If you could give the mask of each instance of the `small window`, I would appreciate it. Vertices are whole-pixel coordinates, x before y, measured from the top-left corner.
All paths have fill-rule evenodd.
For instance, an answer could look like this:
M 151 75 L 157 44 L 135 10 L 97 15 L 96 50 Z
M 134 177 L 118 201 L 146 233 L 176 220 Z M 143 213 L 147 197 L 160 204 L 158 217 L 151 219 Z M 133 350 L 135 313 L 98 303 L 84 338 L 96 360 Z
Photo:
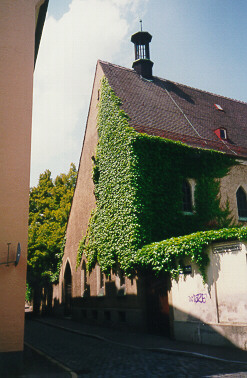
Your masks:
M 217 136 L 219 138 L 222 140 L 226 140 L 228 139 L 227 134 L 227 130 L 224 128 L 219 128 L 215 130 L 214 131 L 214 132 Z
M 183 183 L 183 188 L 182 186 L 183 194 L 183 211 L 186 212 L 192 213 L 193 209 L 192 202 L 192 193 L 191 186 L 187 180 L 184 180 Z
M 121 322 L 126 322 L 126 312 L 124 311 L 119 311 L 118 313 L 120 323 Z
M 221 105 L 217 104 L 214 104 L 215 108 L 220 111 L 223 111 L 223 107 L 222 109 Z
M 220 138 L 223 139 L 227 139 L 227 134 L 225 129 L 220 129 Z
M 98 318 L 98 311 L 94 309 L 93 311 L 92 309 L 92 316 L 94 320 L 97 320 Z
M 246 194 L 243 188 L 241 187 L 240 186 L 236 193 L 237 202 L 238 212 L 239 219 L 247 219 L 247 201 Z
M 107 311 L 104 311 L 104 319 L 107 321 L 111 321 L 111 312 L 109 310 L 105 310 Z
M 146 49 L 146 46 L 145 45 L 137 44 L 136 47 L 136 59 L 149 59 Z
M 81 313 L 82 317 L 82 318 L 86 319 L 87 317 L 87 310 L 86 309 L 82 309 Z

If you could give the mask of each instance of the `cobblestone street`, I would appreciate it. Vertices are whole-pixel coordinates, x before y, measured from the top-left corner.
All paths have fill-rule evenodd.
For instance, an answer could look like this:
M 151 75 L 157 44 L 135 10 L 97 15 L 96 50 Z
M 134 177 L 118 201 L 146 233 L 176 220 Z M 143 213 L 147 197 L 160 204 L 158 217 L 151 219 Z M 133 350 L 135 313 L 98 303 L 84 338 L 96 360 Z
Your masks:
M 131 346 L 121 345 L 121 340 L 117 343 L 83 335 L 78 333 L 56 328 L 50 325 L 32 320 L 26 321 L 25 342 L 40 350 L 57 361 L 69 368 L 72 372 L 77 373 L 73 377 L 164 377 L 247 377 L 247 364 L 242 364 L 223 362 L 216 359 L 198 358 L 190 356 L 171 354 L 163 352 L 155 352 L 144 350 L 142 346 Z M 48 375 L 52 377 L 55 375 Z

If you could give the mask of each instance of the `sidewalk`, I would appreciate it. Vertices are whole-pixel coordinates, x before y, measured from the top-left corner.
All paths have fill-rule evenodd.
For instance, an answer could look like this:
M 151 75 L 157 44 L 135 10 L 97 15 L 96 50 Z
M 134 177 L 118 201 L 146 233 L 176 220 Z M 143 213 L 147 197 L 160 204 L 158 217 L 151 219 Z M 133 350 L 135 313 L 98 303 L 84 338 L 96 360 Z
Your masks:
M 3 377 L 14 378 L 43 378 L 47 377 L 58 378 L 67 378 L 71 377 L 71 374 L 67 372 L 60 366 L 48 359 L 45 355 L 38 352 L 32 348 L 31 348 L 24 344 L 23 363 L 22 367 L 21 372 L 14 374 L 7 374 Z M 1 373 L 0 376 L 1 378 Z
M 241 364 L 245 363 L 247 366 L 247 352 L 236 348 L 228 348 L 195 344 L 181 341 L 176 341 L 162 336 L 144 333 L 138 333 L 128 332 L 128 330 L 118 330 L 101 326 L 90 325 L 64 318 L 43 317 L 35 320 L 54 327 L 61 328 L 70 332 L 82 334 L 82 335 L 103 340 L 137 349 L 151 350 L 155 352 L 185 355 L 201 358 L 211 359 L 228 362 L 237 362 Z

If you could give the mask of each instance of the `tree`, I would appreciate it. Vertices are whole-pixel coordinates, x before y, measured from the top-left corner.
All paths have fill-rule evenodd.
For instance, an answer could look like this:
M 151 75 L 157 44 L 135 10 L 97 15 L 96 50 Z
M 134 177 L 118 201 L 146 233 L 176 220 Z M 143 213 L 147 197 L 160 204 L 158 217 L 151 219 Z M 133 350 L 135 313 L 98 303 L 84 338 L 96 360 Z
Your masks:
M 58 281 L 63 252 L 65 241 L 66 228 L 77 178 L 77 173 L 75 165 L 71 164 L 68 174 L 61 174 L 53 181 L 51 177 L 51 173 L 48 169 L 40 175 L 38 185 L 30 189 L 29 229 L 28 256 L 27 281 L 32 290 L 33 298 L 34 312 L 37 312 L 40 306 L 42 288 L 45 293 L 50 293 L 52 288 L 52 284 Z

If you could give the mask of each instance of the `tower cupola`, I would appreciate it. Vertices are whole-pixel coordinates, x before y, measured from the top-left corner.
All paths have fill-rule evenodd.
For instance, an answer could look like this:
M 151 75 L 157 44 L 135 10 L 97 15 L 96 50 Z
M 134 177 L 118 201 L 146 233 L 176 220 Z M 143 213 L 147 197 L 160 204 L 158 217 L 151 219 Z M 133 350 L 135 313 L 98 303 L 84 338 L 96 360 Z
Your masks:
M 131 40 L 134 44 L 135 52 L 135 60 L 133 63 L 132 67 L 138 74 L 147 79 L 151 79 L 152 77 L 152 71 L 153 63 L 150 59 L 149 43 L 151 42 L 152 36 L 147 32 L 141 30 L 141 31 L 138 32 L 132 35 Z

